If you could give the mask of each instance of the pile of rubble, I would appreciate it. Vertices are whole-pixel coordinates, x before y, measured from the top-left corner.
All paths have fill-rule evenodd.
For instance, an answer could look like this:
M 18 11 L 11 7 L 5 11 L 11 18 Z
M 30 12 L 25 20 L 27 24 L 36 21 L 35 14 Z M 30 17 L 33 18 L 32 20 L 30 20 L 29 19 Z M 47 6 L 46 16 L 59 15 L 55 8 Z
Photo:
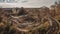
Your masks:
M 0 8 L 0 12 L 1 10 L 0 15 L 1 15 L 0 18 L 0 34 L 59 34 L 60 32 L 60 20 L 59 22 L 60 18 L 59 20 L 60 16 L 59 18 L 60 14 L 59 15 L 60 11 L 60 5 L 56 5 L 58 6 L 51 6 L 51 9 L 48 8 L 44 6 L 45 7 L 37 8 L 22 8 L 24 7 L 20 8 Z M 56 18 L 56 16 L 57 16 L 57 17 Z

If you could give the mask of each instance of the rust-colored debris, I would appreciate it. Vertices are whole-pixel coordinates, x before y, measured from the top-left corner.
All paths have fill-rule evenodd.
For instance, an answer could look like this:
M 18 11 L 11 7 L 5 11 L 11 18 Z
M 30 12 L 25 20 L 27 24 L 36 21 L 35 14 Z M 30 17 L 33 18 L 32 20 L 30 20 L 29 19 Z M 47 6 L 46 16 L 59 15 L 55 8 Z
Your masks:
M 59 34 L 60 32 L 60 4 L 59 4 L 56 6 L 52 5 L 51 8 L 46 7 L 44 6 L 40 8 L 22 8 L 24 7 L 20 8 L 0 8 L 0 34 Z

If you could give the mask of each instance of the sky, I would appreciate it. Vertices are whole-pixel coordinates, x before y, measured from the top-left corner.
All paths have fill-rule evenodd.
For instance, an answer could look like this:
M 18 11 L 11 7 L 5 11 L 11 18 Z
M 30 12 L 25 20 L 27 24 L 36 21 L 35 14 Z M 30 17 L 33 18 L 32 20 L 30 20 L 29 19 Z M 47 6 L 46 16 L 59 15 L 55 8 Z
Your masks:
M 4 3 L 0 3 L 0 7 L 11 7 L 9 8 L 14 7 L 29 7 L 27 8 L 39 7 L 45 6 L 49 7 L 53 4 L 55 4 L 53 3 L 57 0 L 14 0 L 17 2 L 13 3 L 9 3 L 5 2 L 6 3 L 2 2 Z

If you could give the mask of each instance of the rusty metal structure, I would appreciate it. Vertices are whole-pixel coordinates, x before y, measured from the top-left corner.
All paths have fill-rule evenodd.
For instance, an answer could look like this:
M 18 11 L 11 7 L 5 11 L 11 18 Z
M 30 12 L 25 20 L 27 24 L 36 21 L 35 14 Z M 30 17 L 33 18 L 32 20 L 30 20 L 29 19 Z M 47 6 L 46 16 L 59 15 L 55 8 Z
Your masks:
M 22 7 L 22 8 L 0 8 L 0 10 L 1 11 L 0 14 L 1 16 L 0 16 L 0 27 L 1 27 L 1 29 L 0 30 L 1 31 L 1 29 L 3 29 L 2 31 L 3 31 L 3 33 L 2 32 L 0 32 L 0 34 L 4 34 L 5 33 L 5 34 L 12 34 L 11 32 L 13 31 L 12 29 L 16 29 L 14 31 L 16 31 L 13 34 L 60 34 L 60 17 L 59 17 L 60 16 L 60 5 L 55 6 L 55 8 L 52 6 L 54 9 L 51 8 L 51 9 L 48 8 L 44 6 L 44 7 L 41 7 L 41 8 L 24 8 Z M 4 27 L 1 26 L 6 25 Z M 55 9 L 57 9 L 55 10 Z M 51 10 L 52 9 L 52 10 Z M 5 11 L 5 12 L 4 12 Z M 53 12 L 52 11 L 53 11 Z M 56 13 L 55 13 L 56 12 Z M 53 13 L 54 13 L 54 14 Z M 52 15 L 53 14 L 53 15 Z M 2 25 L 1 24 L 2 24 Z M 9 29 L 8 28 L 9 28 Z M 7 29 L 8 29 L 8 30 Z M 12 31 L 11 30 L 12 30 Z

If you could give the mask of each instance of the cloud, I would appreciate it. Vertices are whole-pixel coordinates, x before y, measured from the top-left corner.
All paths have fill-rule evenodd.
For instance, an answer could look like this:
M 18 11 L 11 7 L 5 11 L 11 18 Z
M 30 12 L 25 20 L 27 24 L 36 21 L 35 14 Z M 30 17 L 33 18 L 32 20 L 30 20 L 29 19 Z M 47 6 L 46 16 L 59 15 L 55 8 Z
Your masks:
M 7 7 L 38 7 L 45 6 L 49 7 L 50 5 L 54 4 L 55 0 L 18 0 L 17 3 L 5 3 L 1 4 L 0 2 L 0 4 L 2 7 L 5 7 L 6 4 Z M 3 5 L 4 5 L 4 6 L 3 6 Z

